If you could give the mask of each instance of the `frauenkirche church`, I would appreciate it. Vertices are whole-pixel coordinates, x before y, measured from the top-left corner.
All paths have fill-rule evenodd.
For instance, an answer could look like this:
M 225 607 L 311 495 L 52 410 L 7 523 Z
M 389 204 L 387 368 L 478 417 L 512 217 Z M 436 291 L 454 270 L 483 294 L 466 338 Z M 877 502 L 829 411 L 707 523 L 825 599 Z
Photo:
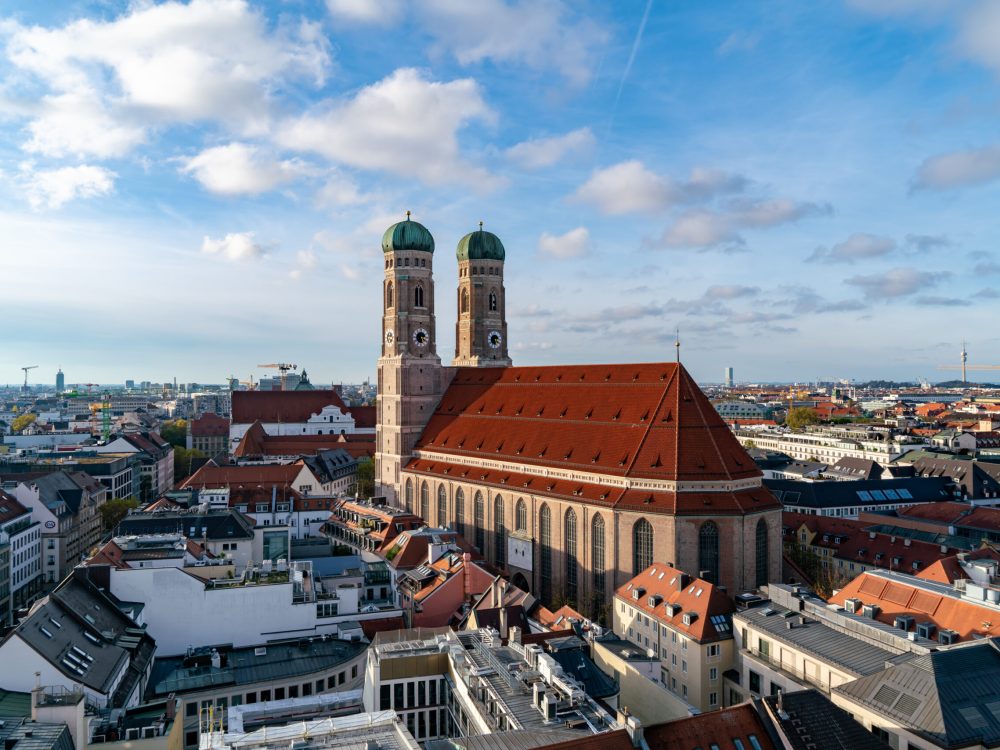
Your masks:
M 419 514 L 429 526 L 455 528 L 516 583 L 546 601 L 567 600 L 585 613 L 596 612 L 612 600 L 614 589 L 657 560 L 723 585 L 734 594 L 781 577 L 781 512 L 778 500 L 762 485 L 761 473 L 682 365 L 675 363 L 514 367 L 509 359 L 503 275 L 505 251 L 500 239 L 481 227 L 458 241 L 456 351 L 451 367 L 443 367 L 436 350 L 435 293 L 433 278 L 434 239 L 428 230 L 408 217 L 385 231 L 382 346 L 378 367 L 376 481 L 389 503 Z

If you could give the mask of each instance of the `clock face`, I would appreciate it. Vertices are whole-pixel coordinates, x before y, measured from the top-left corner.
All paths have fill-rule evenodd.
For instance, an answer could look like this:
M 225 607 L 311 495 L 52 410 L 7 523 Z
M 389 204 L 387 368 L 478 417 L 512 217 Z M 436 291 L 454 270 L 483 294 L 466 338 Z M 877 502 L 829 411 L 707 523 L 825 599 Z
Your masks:
M 429 334 L 425 328 L 418 328 L 413 332 L 412 337 L 413 341 L 417 346 L 422 347 L 426 346 L 429 342 Z
M 385 332 L 385 340 L 386 344 L 391 345 L 394 341 L 394 332 L 390 329 Z
M 494 330 L 489 332 L 487 339 L 490 347 L 494 349 L 498 349 L 502 342 L 502 336 L 498 331 Z

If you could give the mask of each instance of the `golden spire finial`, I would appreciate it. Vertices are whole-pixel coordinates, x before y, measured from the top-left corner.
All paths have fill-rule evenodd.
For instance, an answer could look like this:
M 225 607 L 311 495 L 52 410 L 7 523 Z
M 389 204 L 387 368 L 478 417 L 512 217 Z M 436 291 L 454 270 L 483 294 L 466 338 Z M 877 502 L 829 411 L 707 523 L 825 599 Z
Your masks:
M 479 230 L 482 231 L 483 231 L 484 222 L 481 219 L 479 222 Z
M 680 349 L 681 343 L 679 337 L 679 326 L 676 330 L 675 340 L 675 344 L 676 358 L 677 363 L 680 363 Z
M 408 221 L 410 220 L 411 212 L 412 211 L 408 210 L 405 212 L 406 216 L 406 220 Z

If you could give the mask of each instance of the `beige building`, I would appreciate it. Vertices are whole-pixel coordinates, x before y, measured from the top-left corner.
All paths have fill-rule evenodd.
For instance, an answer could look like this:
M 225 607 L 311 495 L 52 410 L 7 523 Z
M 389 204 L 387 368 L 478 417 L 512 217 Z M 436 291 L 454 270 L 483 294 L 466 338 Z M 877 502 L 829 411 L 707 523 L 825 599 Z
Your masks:
M 545 604 L 569 602 L 585 613 L 606 619 L 614 590 L 659 559 L 738 592 L 780 578 L 780 504 L 762 484 L 760 472 L 680 363 L 576 366 L 512 367 L 507 354 L 503 276 L 505 252 L 499 238 L 480 229 L 459 241 L 458 320 L 454 367 L 443 368 L 436 350 L 432 263 L 435 240 L 424 227 L 408 219 L 389 228 L 383 238 L 384 263 L 382 353 L 378 363 L 378 407 L 376 479 L 388 502 L 421 516 L 428 524 L 456 528 L 519 587 L 536 593 Z
M 658 682 L 682 700 L 700 711 L 714 710 L 723 706 L 723 672 L 732 666 L 734 659 L 732 624 L 733 605 L 726 593 L 707 581 L 695 579 L 672 567 L 657 563 L 642 572 L 616 591 L 614 606 L 614 632 L 659 660 Z

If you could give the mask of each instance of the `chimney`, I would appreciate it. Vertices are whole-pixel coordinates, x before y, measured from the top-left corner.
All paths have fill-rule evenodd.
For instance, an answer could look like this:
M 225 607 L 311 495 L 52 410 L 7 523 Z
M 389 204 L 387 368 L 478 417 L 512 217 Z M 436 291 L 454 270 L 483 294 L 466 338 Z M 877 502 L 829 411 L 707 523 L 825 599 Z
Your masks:
M 500 606 L 499 611 L 500 638 L 503 639 L 508 637 L 508 625 L 507 610 L 505 606 Z
M 36 683 L 31 692 L 31 717 L 32 721 L 38 721 L 38 706 L 42 699 L 44 694 L 41 682 L 41 673 L 37 671 L 33 674 L 35 675 Z

